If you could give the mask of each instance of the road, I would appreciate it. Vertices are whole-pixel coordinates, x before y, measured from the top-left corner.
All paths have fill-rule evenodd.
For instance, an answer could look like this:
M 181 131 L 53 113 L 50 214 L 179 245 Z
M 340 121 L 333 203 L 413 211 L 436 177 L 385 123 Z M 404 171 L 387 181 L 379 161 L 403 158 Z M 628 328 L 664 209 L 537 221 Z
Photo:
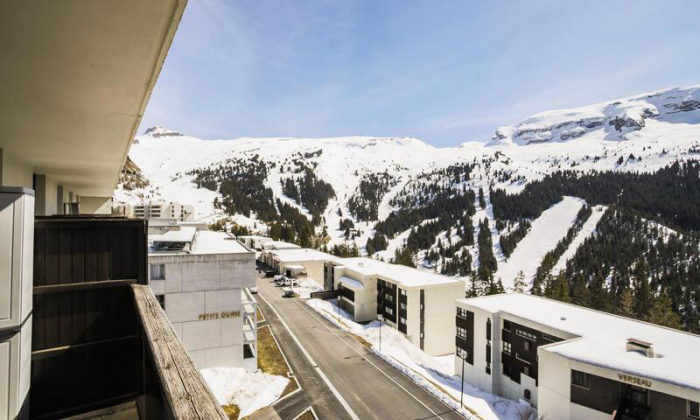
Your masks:
M 299 379 L 309 373 L 319 388 L 319 394 L 324 397 L 318 400 L 319 406 L 315 405 L 315 397 L 309 401 L 321 419 L 333 419 L 348 418 L 364 420 L 375 419 L 387 420 L 428 419 L 458 420 L 463 418 L 400 372 L 368 350 L 351 335 L 341 330 L 318 314 L 297 298 L 282 298 L 282 291 L 274 286 L 267 278 L 258 278 L 259 302 L 268 323 L 280 341 L 286 356 Z M 338 404 L 340 411 L 344 402 L 349 408 L 342 417 L 337 410 L 329 411 L 328 404 Z M 284 332 L 289 338 L 279 336 L 289 327 L 292 333 Z M 327 377 L 323 384 L 318 384 L 318 377 Z M 335 400 L 327 395 L 335 389 Z M 300 372 L 294 368 L 298 365 L 305 368 Z M 314 363 L 309 363 L 306 351 Z M 286 417 L 279 413 L 283 419 L 292 417 Z M 269 307 L 274 307 L 276 314 Z M 274 315 L 268 318 L 269 312 Z

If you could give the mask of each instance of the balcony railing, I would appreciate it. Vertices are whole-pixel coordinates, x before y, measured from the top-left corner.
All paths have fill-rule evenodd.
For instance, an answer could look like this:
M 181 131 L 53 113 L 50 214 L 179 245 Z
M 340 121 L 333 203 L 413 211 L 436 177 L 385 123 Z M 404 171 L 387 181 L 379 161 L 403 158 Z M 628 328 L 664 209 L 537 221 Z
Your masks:
M 106 217 L 36 218 L 34 241 L 34 302 L 29 413 L 31 418 L 60 418 L 89 412 L 125 403 L 136 403 L 139 419 L 227 419 L 173 329 L 148 285 L 147 268 L 147 221 Z

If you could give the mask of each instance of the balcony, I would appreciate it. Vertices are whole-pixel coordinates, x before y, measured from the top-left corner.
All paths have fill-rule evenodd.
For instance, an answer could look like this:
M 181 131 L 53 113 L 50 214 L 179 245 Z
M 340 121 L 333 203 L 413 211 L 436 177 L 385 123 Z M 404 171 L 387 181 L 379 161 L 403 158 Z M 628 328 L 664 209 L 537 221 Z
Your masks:
M 147 221 L 106 217 L 54 217 L 36 219 L 34 235 L 34 303 L 29 414 L 33 418 L 60 418 L 94 412 L 125 404 L 133 406 L 133 418 L 206 419 L 223 419 L 227 418 L 202 378 L 148 285 L 147 266 Z

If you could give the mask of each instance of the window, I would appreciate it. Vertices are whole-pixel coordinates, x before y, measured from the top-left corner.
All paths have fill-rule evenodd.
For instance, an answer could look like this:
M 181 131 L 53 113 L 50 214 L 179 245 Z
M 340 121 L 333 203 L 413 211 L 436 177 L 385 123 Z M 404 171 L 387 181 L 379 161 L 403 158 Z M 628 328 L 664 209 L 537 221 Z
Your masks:
M 575 370 L 571 370 L 571 383 L 574 385 L 585 388 L 590 388 L 590 378 L 588 373 Z
M 516 352 L 515 355 L 516 358 L 521 361 L 529 364 L 530 362 L 521 355 L 520 353 Z
M 524 350 L 529 351 L 531 348 L 531 343 L 529 341 L 525 341 L 524 344 Z
M 524 392 L 524 397 L 526 400 L 530 400 L 531 398 L 531 391 L 529 389 L 525 389 Z
M 507 320 L 504 320 L 503 323 L 503 329 L 507 331 L 511 331 L 511 322 Z
M 467 356 L 467 351 L 461 348 L 457 347 L 457 349 L 456 353 L 458 357 L 462 358 L 466 358 Z
M 467 317 L 467 311 L 463 308 L 458 307 L 457 310 L 457 316 L 460 318 L 466 319 Z
M 486 328 L 486 336 L 487 340 L 491 340 L 491 318 L 487 319 Z
M 486 364 L 485 372 L 490 375 L 491 373 L 491 364 L 489 363 Z
M 406 319 L 402 317 L 400 319 L 400 323 L 405 324 L 406 324 Z
M 503 342 L 503 352 L 508 353 L 506 354 L 511 354 L 511 343 L 507 342 Z
M 151 280 L 164 280 L 165 278 L 165 271 L 164 264 L 151 264 L 150 266 L 150 270 Z
M 510 364 L 506 363 L 504 363 L 503 366 L 503 374 L 506 376 L 510 376 L 511 371 L 511 367 Z
M 392 315 L 392 317 L 394 313 L 392 308 L 387 307 L 385 310 L 387 314 Z
M 406 310 L 407 309 L 407 305 L 404 303 L 400 303 L 400 307 L 402 310 Z
M 531 376 L 531 369 L 529 365 L 524 365 L 523 368 L 523 374 L 528 375 L 526 376 Z
M 393 295 L 387 294 L 385 294 L 386 300 L 392 302 L 393 302 Z
M 165 295 L 156 295 L 156 297 L 162 309 L 165 310 Z
M 700 405 L 698 402 L 692 401 L 688 401 L 688 417 L 691 419 L 700 419 Z
M 557 342 L 562 341 L 561 339 L 555 336 L 544 333 L 542 333 L 543 340 L 544 339 L 553 342 Z
M 400 290 L 400 294 L 403 296 L 406 296 L 407 295 L 406 290 L 402 289 L 398 289 Z
M 457 327 L 457 336 L 461 338 L 466 340 L 467 338 L 467 331 L 466 329 L 461 327 Z
M 536 337 L 535 334 L 530 333 L 526 331 L 520 329 L 516 329 L 516 333 L 521 336 L 528 339 L 535 341 L 536 341 Z

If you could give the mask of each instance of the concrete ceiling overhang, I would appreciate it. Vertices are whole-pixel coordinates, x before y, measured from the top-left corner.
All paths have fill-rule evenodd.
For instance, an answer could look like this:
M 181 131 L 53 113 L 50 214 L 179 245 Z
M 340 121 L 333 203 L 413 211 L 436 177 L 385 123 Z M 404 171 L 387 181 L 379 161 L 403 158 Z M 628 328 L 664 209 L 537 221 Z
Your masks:
M 111 196 L 131 144 L 188 0 L 9 0 L 0 2 L 0 147 L 34 168 L 34 173 L 48 174 L 60 184 L 69 185 L 78 195 L 97 196 Z

